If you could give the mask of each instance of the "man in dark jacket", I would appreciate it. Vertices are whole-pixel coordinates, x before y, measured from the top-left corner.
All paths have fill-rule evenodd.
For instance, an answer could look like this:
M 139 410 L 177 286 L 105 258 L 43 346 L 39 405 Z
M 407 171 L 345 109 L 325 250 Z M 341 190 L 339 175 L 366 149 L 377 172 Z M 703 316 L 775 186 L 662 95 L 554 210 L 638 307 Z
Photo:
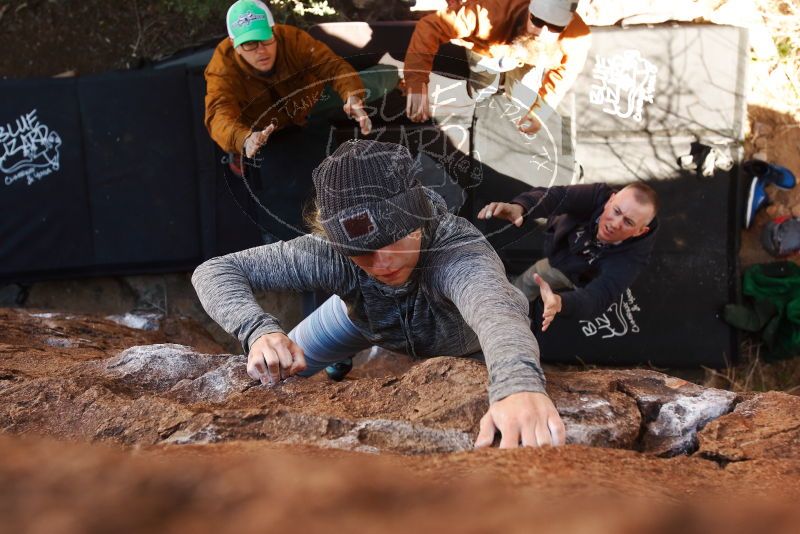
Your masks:
M 544 246 L 545 258 L 539 260 L 515 280 L 514 284 L 532 301 L 541 295 L 544 305 L 542 331 L 546 330 L 557 313 L 578 318 L 589 318 L 601 313 L 630 286 L 647 263 L 654 244 L 657 227 L 658 198 L 654 190 L 642 182 L 635 182 L 616 192 L 605 184 L 586 184 L 546 188 L 536 187 L 514 198 L 511 203 L 491 202 L 478 213 L 478 219 L 501 218 L 521 227 L 525 218 L 548 218 Z M 553 293 L 553 289 L 572 289 L 562 294 Z

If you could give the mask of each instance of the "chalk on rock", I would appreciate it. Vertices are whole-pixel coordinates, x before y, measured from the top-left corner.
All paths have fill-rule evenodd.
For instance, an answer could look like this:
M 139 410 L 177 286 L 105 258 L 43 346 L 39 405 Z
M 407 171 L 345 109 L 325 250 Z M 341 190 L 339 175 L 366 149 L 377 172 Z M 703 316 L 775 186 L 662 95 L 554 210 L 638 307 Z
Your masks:
M 101 364 L 108 378 L 137 388 L 158 392 L 166 391 L 180 381 L 186 379 L 194 379 L 225 363 L 226 356 L 199 354 L 189 347 L 175 344 L 157 344 L 131 347 Z
M 644 438 L 643 444 L 646 450 L 661 456 L 673 456 L 693 452 L 697 447 L 697 433 L 709 422 L 731 411 L 736 394 L 732 392 L 714 389 L 704 389 L 697 395 L 683 395 L 664 403 L 661 407 L 656 418 L 647 425 L 647 432 Z
M 213 426 L 208 426 L 198 430 L 186 429 L 177 431 L 161 441 L 162 444 L 185 445 L 191 445 L 215 443 L 219 441 L 219 437 L 216 432 Z
M 244 391 L 257 382 L 247 375 L 246 368 L 246 362 L 244 358 L 229 355 L 227 361 L 219 367 L 208 372 L 193 380 L 183 380 L 178 383 L 170 390 L 170 394 L 181 402 L 198 402 L 221 403 L 225 402 L 233 395 Z
M 126 327 L 139 330 L 152 331 L 160 329 L 163 315 L 158 313 L 129 312 L 122 315 L 112 315 L 105 318 L 109 320 Z
M 47 345 L 51 347 L 58 348 L 71 348 L 76 346 L 76 344 L 73 340 L 63 337 L 49 337 L 44 340 Z

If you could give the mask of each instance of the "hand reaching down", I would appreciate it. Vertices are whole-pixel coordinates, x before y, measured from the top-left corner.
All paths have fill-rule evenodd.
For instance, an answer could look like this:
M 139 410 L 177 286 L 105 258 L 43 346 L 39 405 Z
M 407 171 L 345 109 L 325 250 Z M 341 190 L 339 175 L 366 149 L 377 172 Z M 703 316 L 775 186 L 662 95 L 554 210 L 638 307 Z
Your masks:
M 368 135 L 372 129 L 372 123 L 365 109 L 361 98 L 354 96 L 350 96 L 343 107 L 345 114 L 349 117 L 358 122 L 362 135 Z
M 409 119 L 414 122 L 424 122 L 430 119 L 431 113 L 427 85 L 423 85 L 421 92 L 415 93 L 410 91 L 407 97 L 406 114 Z
M 254 132 L 247 136 L 244 143 L 244 153 L 247 158 L 253 158 L 264 144 L 266 143 L 270 135 L 275 129 L 275 124 L 271 124 L 262 130 Z
M 553 292 L 549 284 L 538 274 L 534 274 L 534 280 L 540 289 L 540 293 L 544 306 L 542 326 L 542 332 L 546 331 L 556 314 L 560 312 L 562 308 L 561 296 Z
M 542 126 L 541 122 L 535 114 L 531 113 L 518 120 L 518 130 L 523 133 L 529 135 L 533 135 L 539 132 Z

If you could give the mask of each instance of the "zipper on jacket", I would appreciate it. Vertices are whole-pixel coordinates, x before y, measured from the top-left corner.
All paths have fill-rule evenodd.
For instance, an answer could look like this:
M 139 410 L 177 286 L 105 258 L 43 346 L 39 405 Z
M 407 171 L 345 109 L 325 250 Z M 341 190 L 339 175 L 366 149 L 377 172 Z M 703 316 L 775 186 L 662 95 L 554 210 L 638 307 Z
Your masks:
M 392 296 L 398 309 L 398 314 L 400 318 L 401 328 L 403 332 L 406 344 L 407 353 L 415 359 L 419 359 L 414 349 L 413 342 L 410 335 L 410 326 L 408 322 L 408 295 L 406 295 L 405 302 L 405 309 L 401 305 L 396 296 Z

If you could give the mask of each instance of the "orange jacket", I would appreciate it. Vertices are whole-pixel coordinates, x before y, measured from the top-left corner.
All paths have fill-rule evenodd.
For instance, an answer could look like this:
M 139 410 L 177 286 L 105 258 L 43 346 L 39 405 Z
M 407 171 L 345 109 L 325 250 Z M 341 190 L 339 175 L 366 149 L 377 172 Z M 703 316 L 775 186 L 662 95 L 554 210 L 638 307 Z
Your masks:
M 492 45 L 507 45 L 524 32 L 529 14 L 529 0 L 466 0 L 462 2 L 448 2 L 448 8 L 423 17 L 417 24 L 406 54 L 405 63 L 405 81 L 410 92 L 421 92 L 423 84 L 427 84 L 435 55 L 442 44 L 452 40 L 459 40 L 471 46 L 472 52 L 490 57 Z M 560 35 L 558 41 L 561 57 L 554 65 L 544 71 L 539 97 L 553 107 L 557 106 L 582 69 L 591 44 L 590 29 L 576 12 L 571 21 Z
M 331 51 L 327 45 L 314 39 L 306 32 L 291 26 L 277 24 L 272 28 L 278 45 L 274 67 L 268 75 L 263 75 L 249 65 L 236 52 L 228 38 L 224 39 L 217 47 L 205 71 L 207 85 L 205 123 L 212 138 L 223 150 L 230 152 L 242 152 L 245 138 L 253 131 L 262 129 L 275 120 L 279 129 L 291 124 L 304 125 L 311 109 L 318 100 L 326 82 L 330 81 L 335 91 L 346 101 L 349 96 L 362 94 L 364 90 L 361 80 L 349 63 Z

